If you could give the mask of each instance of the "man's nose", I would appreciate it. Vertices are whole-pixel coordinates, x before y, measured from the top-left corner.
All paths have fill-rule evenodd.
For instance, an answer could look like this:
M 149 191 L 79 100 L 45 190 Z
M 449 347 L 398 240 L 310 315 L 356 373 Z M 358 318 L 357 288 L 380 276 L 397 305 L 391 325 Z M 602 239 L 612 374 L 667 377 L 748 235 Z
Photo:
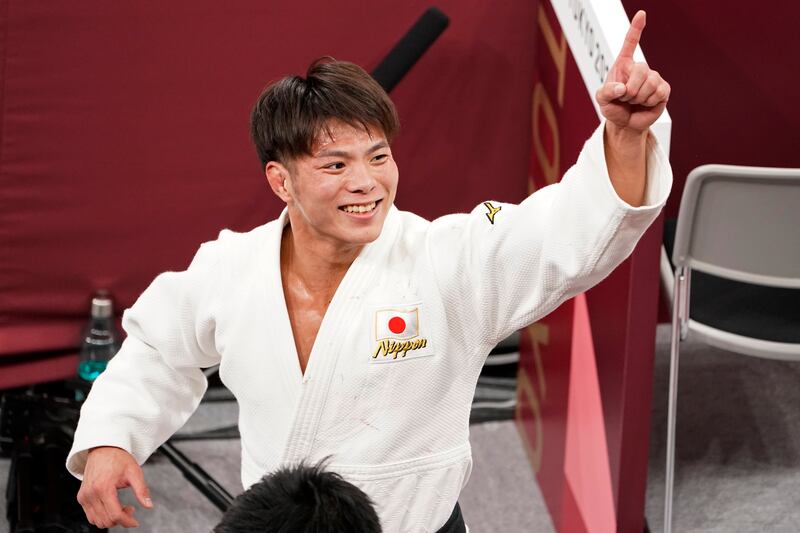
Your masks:
M 370 168 L 365 165 L 355 165 L 348 179 L 347 188 L 349 192 L 355 192 L 362 193 L 369 192 L 375 188 L 377 183 Z

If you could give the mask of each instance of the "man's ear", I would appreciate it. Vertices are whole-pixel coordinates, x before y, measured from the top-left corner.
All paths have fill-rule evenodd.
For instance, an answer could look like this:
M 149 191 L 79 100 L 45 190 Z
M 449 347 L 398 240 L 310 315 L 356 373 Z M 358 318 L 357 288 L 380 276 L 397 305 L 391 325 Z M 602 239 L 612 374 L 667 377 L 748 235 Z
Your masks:
M 274 193 L 287 204 L 291 201 L 292 197 L 290 190 L 290 186 L 287 182 L 290 176 L 287 168 L 279 162 L 275 161 L 269 161 L 265 167 L 265 174 L 268 182 Z

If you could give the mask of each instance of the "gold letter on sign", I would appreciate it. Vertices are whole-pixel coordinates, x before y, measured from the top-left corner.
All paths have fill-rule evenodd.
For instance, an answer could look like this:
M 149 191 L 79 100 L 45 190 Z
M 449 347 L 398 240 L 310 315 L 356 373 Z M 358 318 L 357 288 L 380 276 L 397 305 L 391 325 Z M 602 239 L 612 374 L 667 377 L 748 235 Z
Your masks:
M 542 450 L 543 446 L 542 439 L 542 418 L 539 403 L 534 390 L 525 372 L 518 373 L 518 394 L 516 419 L 520 424 L 524 424 L 521 411 L 522 406 L 524 405 L 530 408 L 533 419 L 534 429 L 534 442 L 530 442 L 526 427 L 520 427 L 520 433 L 531 462 L 535 472 L 538 473 L 541 466 Z
M 563 107 L 564 101 L 564 91 L 567 47 L 563 31 L 561 34 L 560 43 L 558 43 L 552 28 L 545 12 L 540 3 L 538 13 L 538 24 L 540 28 L 547 47 L 552 57 L 558 73 L 558 85 L 557 94 L 559 107 Z
M 532 443 L 524 426 L 520 430 L 528 455 L 536 473 L 540 471 L 543 446 L 542 419 L 540 400 L 545 400 L 547 387 L 542 361 L 541 346 L 549 343 L 549 329 L 547 325 L 538 322 L 528 326 L 525 330 L 530 338 L 539 389 L 539 394 L 535 389 L 527 372 L 521 366 L 518 375 L 518 395 L 516 420 L 524 425 L 523 415 L 521 410 L 524 405 L 529 408 L 533 418 L 534 434 Z
M 541 347 L 549 345 L 549 330 L 548 326 L 540 322 L 536 322 L 526 328 L 528 334 L 530 338 L 538 380 L 542 401 L 546 398 L 547 391 L 545 374 L 543 369 Z
M 559 177 L 560 155 L 560 146 L 558 125 L 552 104 L 541 82 L 534 87 L 533 100 L 533 135 L 534 149 L 546 181 L 549 184 L 556 183 Z M 547 155 L 542 142 L 541 128 L 542 112 L 550 128 L 553 141 L 553 155 L 551 160 Z

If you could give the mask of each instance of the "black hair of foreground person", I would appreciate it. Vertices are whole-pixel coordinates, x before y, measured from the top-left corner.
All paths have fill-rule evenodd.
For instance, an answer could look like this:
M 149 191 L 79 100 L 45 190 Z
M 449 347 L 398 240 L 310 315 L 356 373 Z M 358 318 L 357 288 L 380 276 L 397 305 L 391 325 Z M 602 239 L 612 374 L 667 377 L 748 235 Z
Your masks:
M 338 474 L 324 470 L 324 462 L 312 466 L 304 464 L 282 468 L 264 477 L 236 498 L 212 533 L 381 533 L 381 527 L 377 514 L 369 497 L 357 487 L 346 481 Z

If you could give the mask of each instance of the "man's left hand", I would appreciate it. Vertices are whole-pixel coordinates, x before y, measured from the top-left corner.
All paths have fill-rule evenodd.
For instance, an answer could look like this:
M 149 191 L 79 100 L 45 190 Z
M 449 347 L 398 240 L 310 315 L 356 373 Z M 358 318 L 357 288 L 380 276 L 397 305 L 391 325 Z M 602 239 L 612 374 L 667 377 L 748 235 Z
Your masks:
M 670 86 L 657 71 L 650 69 L 647 64 L 634 62 L 633 54 L 639 42 L 646 23 L 646 12 L 639 10 L 633 18 L 621 51 L 610 71 L 606 81 L 596 93 L 601 112 L 607 121 L 607 128 L 626 134 L 644 135 L 665 109 L 670 93 Z

